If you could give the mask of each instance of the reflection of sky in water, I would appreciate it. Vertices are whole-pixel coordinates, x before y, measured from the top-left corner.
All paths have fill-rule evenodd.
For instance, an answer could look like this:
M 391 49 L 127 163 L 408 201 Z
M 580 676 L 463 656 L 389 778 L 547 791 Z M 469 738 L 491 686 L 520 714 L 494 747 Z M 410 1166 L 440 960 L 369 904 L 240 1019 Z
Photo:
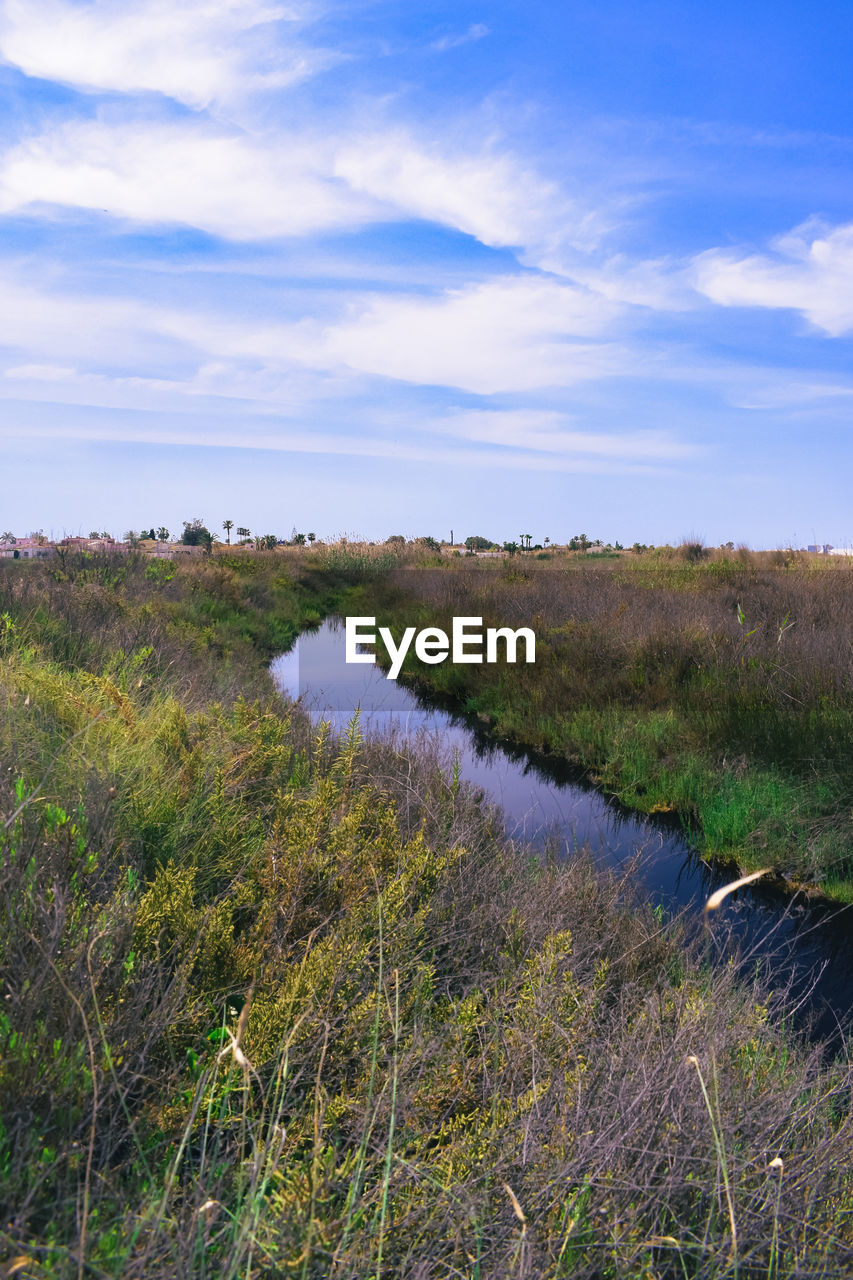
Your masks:
M 571 846 L 588 844 L 607 862 L 615 866 L 642 847 L 650 874 L 652 865 L 659 864 L 654 888 L 666 896 L 679 896 L 675 883 L 674 854 L 688 852 L 679 835 L 665 835 L 639 820 L 623 818 L 598 792 L 554 782 L 540 776 L 526 762 L 513 759 L 499 749 L 485 749 L 469 728 L 442 710 L 423 708 L 403 685 L 388 679 L 377 665 L 345 663 L 343 627 L 326 624 L 316 632 L 303 635 L 289 653 L 276 660 L 272 669 L 277 685 L 292 697 L 299 697 L 312 716 L 327 718 L 338 730 L 344 727 L 358 709 L 364 732 L 384 734 L 392 730 L 411 741 L 423 736 L 437 738 L 448 758 L 458 757 L 461 776 L 484 791 L 488 799 L 504 808 L 509 834 L 538 842 L 550 835 Z
M 391 731 L 413 742 L 425 737 L 435 741 L 450 762 L 456 753 L 462 778 L 483 790 L 487 799 L 503 807 L 509 835 L 540 843 L 549 840 L 565 850 L 588 845 L 599 862 L 615 868 L 640 855 L 636 875 L 652 901 L 697 912 L 710 892 L 730 877 L 705 865 L 678 831 L 621 811 L 596 790 L 569 780 L 556 780 L 524 756 L 507 753 L 446 711 L 421 707 L 413 694 L 374 665 L 345 663 L 343 626 L 330 620 L 315 632 L 302 635 L 292 650 L 273 661 L 271 671 L 278 687 L 291 698 L 298 699 L 314 719 L 325 718 L 342 730 L 358 710 L 364 733 L 384 735 Z M 849 986 L 853 971 L 853 940 L 841 920 L 832 922 L 799 899 L 791 902 L 761 885 L 731 896 L 713 923 L 731 928 L 745 949 L 755 947 L 758 955 L 776 948 L 794 948 L 798 972 L 823 963 L 824 971 L 817 993 L 841 1014 L 850 1008 Z M 835 1015 L 828 1013 L 825 1026 L 832 1028 Z

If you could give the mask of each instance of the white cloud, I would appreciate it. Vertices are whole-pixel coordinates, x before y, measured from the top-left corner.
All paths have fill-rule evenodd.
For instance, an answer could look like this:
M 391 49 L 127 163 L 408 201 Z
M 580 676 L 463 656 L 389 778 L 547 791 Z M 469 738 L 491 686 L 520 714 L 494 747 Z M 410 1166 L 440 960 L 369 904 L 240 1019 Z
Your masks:
M 143 372 L 220 361 L 249 362 L 278 369 L 300 367 L 338 374 L 347 371 L 415 383 L 448 386 L 485 394 L 570 384 L 617 370 L 625 357 L 613 344 L 591 340 L 607 332 L 619 313 L 613 304 L 568 285 L 521 276 L 452 291 L 438 298 L 382 297 L 351 303 L 347 318 L 329 322 L 308 314 L 304 319 L 279 323 L 186 308 L 166 307 L 124 299 L 67 294 L 50 284 L 25 283 L 10 273 L 0 284 L 0 343 L 25 354 L 16 366 L 78 361 L 101 368 L 127 361 Z
M 248 319 L 232 319 L 228 314 L 145 303 L 126 298 L 68 292 L 46 272 L 43 279 L 23 279 L 23 270 L 0 273 L 0 345 L 24 356 L 13 363 L 9 377 L 41 381 L 60 378 L 63 370 L 72 366 L 78 376 L 122 368 L 133 369 L 142 380 L 170 378 L 176 370 L 181 381 L 210 361 L 250 359 L 262 363 L 271 355 L 281 368 L 288 364 L 288 340 L 293 327 L 285 325 L 254 324 Z
M 853 223 L 825 230 L 810 222 L 773 242 L 774 255 L 762 254 L 743 257 L 718 250 L 709 251 L 697 259 L 694 272 L 695 287 L 714 302 L 724 306 L 742 306 L 798 310 L 816 327 L 835 337 L 853 330 Z
M 669 460 L 695 454 L 698 448 L 674 439 L 670 434 L 660 431 L 640 431 L 617 433 L 599 433 L 574 429 L 566 415 L 559 412 L 521 409 L 488 411 L 480 410 L 463 411 L 432 420 L 431 427 L 445 435 L 513 449 L 565 455 L 591 455 L 603 458 L 642 460 Z
M 300 235 L 382 219 L 421 218 L 457 229 L 491 246 L 520 249 L 526 263 L 559 270 L 569 250 L 590 248 L 604 234 L 605 221 L 590 199 L 553 182 L 500 141 L 502 132 L 488 107 L 450 128 L 437 121 L 413 133 L 390 116 L 389 104 L 349 97 L 313 113 L 303 105 L 297 126 L 276 128 L 252 96 L 257 88 L 284 88 L 346 58 L 339 50 L 308 48 L 303 30 L 325 0 L 136 0 L 0 0 L 0 55 L 29 74 L 96 91 L 135 95 L 136 122 L 72 124 L 21 143 L 5 155 L 0 212 L 41 203 L 99 210 L 146 221 L 187 223 L 228 236 Z M 155 90 L 196 109 L 214 104 L 218 118 L 250 125 L 248 137 L 141 119 L 148 107 L 137 95 Z M 486 25 L 474 22 L 464 33 L 437 41 L 445 49 L 489 35 Z M 365 114 L 373 123 L 359 128 Z
M 438 299 L 381 298 L 346 321 L 328 328 L 316 348 L 309 341 L 302 358 L 336 361 L 360 371 L 417 383 L 451 386 L 482 394 L 567 385 L 619 369 L 620 351 L 611 343 L 587 341 L 608 334 L 622 311 L 617 305 L 581 289 L 539 278 L 516 276 L 449 292 Z
M 135 357 L 141 361 L 152 358 L 151 339 L 158 336 L 145 309 L 135 302 L 101 297 L 74 296 L 54 290 L 49 283 L 23 282 L 8 270 L 0 278 L 0 345 L 25 354 L 24 364 L 15 366 L 14 377 L 23 377 L 22 369 L 30 379 L 50 380 L 50 370 L 65 368 L 64 362 L 97 358 L 106 364 L 111 360 Z
M 472 42 L 477 42 L 490 34 L 490 30 L 485 24 L 477 23 L 470 25 L 465 32 L 454 35 L 448 35 L 440 38 L 433 42 L 430 47 L 439 52 L 444 52 Z
M 126 362 L 145 374 L 221 361 L 280 369 L 302 368 L 340 375 L 374 375 L 416 384 L 447 386 L 485 395 L 569 385 L 606 375 L 637 371 L 637 357 L 608 339 L 623 309 L 583 289 L 531 276 L 515 276 L 446 292 L 438 297 L 370 296 L 350 303 L 342 319 L 323 319 L 321 312 L 279 322 L 221 311 L 161 306 L 127 299 L 67 294 L 53 282 L 22 282 L 20 271 L 0 279 L 0 343 L 22 353 L 15 366 L 75 362 L 101 369 Z
M 4 372 L 3 377 L 17 381 L 31 381 L 49 383 L 65 382 L 75 377 L 76 370 L 72 367 L 47 364 L 29 364 L 7 368 Z
M 355 193 L 331 177 L 332 159 L 320 143 L 306 137 L 281 139 L 267 145 L 243 136 L 229 135 L 203 124 L 127 124 L 123 126 L 75 122 L 24 143 L 8 152 L 0 169 L 0 211 L 7 212 L 34 204 L 102 210 L 118 217 L 154 223 L 182 223 L 235 239 L 309 234 L 362 223 L 391 214 L 366 195 Z
M 237 430 L 234 417 L 226 421 L 139 412 L 122 420 L 120 430 L 99 415 L 90 417 L 82 424 L 78 418 L 55 414 L 29 423 L 27 436 L 71 440 L 131 441 L 151 445 L 182 445 L 334 456 L 351 456 L 421 462 L 436 466 L 465 467 L 478 472 L 484 469 L 586 473 L 655 474 L 667 469 L 657 464 L 620 457 L 547 456 L 527 450 L 499 453 L 486 449 L 437 444 L 435 440 L 389 438 L 371 433 L 370 425 L 362 422 L 360 431 L 349 435 L 308 428 L 303 421 L 296 423 L 286 419 L 274 423 L 240 418 Z M 16 439 L 21 430 L 9 419 L 0 421 L 0 439 Z M 415 430 L 422 424 L 413 422 L 406 424 Z
M 56 394 L 130 409 L 167 397 L 174 406 L 192 396 L 213 406 L 220 401 L 241 400 L 264 413 L 342 397 L 371 395 L 381 404 L 391 391 L 377 388 L 376 378 L 484 395 L 531 393 L 628 377 L 662 384 L 703 386 L 734 406 L 767 409 L 840 404 L 852 393 L 842 380 L 806 370 L 780 378 L 779 370 L 691 358 L 687 347 L 674 358 L 671 346 L 641 342 L 628 328 L 629 310 L 586 290 L 528 274 L 444 291 L 440 296 L 348 295 L 345 305 L 340 298 L 298 291 L 302 310 L 280 317 L 233 310 L 226 294 L 220 306 L 161 303 L 99 293 L 74 292 L 55 269 L 30 261 L 0 272 L 0 347 L 6 348 L 6 393 L 47 400 Z M 445 429 L 480 443 L 512 445 L 515 431 L 524 431 L 528 450 L 604 453 L 610 438 L 578 432 L 564 416 L 526 412 L 519 418 L 471 413 L 452 419 Z M 668 436 L 646 432 L 613 435 L 613 450 L 641 457 L 677 456 Z
M 184 223 L 236 238 L 310 234 L 380 220 L 419 218 L 450 226 L 491 246 L 519 248 L 528 264 L 552 266 L 564 260 L 566 250 L 589 247 L 603 234 L 603 220 L 588 201 L 572 195 L 497 142 L 492 121 L 457 122 L 455 137 L 437 128 L 414 135 L 396 122 L 359 127 L 356 120 L 378 108 L 350 101 L 322 110 L 307 127 L 276 127 L 252 108 L 230 109 L 260 87 L 285 87 L 341 59 L 341 53 L 303 48 L 300 30 L 312 13 L 307 0 L 285 5 L 265 0 L 144 0 L 131 6 L 124 0 L 0 0 L 0 53 L 31 75 L 128 95 L 155 90 L 195 108 L 216 102 L 219 117 L 251 123 L 250 134 L 229 133 L 201 120 L 170 124 L 143 118 L 144 104 L 136 100 L 134 120 L 74 122 L 24 141 L 7 152 L 0 168 L 0 212 L 41 204 L 109 211 L 117 216 L 159 223 Z M 483 24 L 474 24 L 454 42 L 480 39 L 489 32 Z
M 166 415 L 174 422 L 202 415 L 204 424 L 220 421 L 240 422 L 234 442 L 253 431 L 264 437 L 273 429 L 267 425 L 271 420 L 292 419 L 305 423 L 306 415 L 320 416 L 328 412 L 329 402 L 352 394 L 353 378 L 347 383 L 298 369 L 270 368 L 224 361 L 201 364 L 165 377 L 92 372 L 73 367 L 23 366 L 6 370 L 0 379 L 0 400 L 70 406 L 120 411 L 123 416 L 106 427 L 107 437 L 124 440 L 127 422 L 142 414 Z M 205 443 L 206 425 L 201 427 L 197 443 Z
M 148 223 L 181 223 L 237 240 L 314 235 L 340 228 L 354 229 L 372 222 L 417 218 L 449 226 L 493 247 L 519 247 L 531 263 L 548 260 L 561 246 L 586 244 L 598 234 L 596 216 L 510 155 L 487 150 L 470 154 L 419 144 L 400 130 L 343 136 L 332 129 L 248 135 L 198 119 L 172 123 L 139 120 L 71 122 L 10 147 L 0 161 L 0 213 L 41 205 L 87 209 Z M 629 287 L 649 293 L 650 284 L 641 281 Z
M 107 438 L 144 438 L 153 429 L 165 443 L 194 435 L 197 443 L 455 461 L 463 465 L 512 466 L 566 470 L 635 469 L 664 464 L 691 452 L 664 432 L 648 431 L 602 434 L 577 428 L 566 414 L 540 410 L 466 410 L 434 417 L 401 401 L 398 409 L 350 411 L 351 433 L 313 434 L 295 423 L 328 418 L 328 403 L 367 391 L 376 373 L 414 383 L 422 380 L 484 391 L 537 389 L 537 376 L 564 382 L 592 376 L 618 359 L 611 347 L 558 340 L 568 330 L 598 332 L 607 321 L 581 291 L 524 278 L 454 293 L 438 300 L 375 301 L 362 312 L 373 319 L 363 350 L 355 350 L 352 339 L 366 326 L 355 319 L 325 327 L 315 318 L 292 324 L 256 323 L 222 314 L 156 306 L 124 299 L 74 295 L 10 277 L 0 283 L 0 345 L 15 351 L 0 381 L 0 398 L 128 411 L 117 423 L 96 427 Z M 205 424 L 240 419 L 240 428 L 189 425 L 189 419 L 203 413 Z M 152 415 L 167 414 L 181 428 L 158 428 Z M 377 369 L 383 349 L 389 364 Z
M 565 191 L 508 152 L 501 153 L 496 146 L 460 149 L 447 144 L 425 145 L 400 129 L 373 132 L 344 142 L 336 153 L 334 171 L 352 190 L 388 204 L 406 215 L 450 226 L 494 247 L 520 247 L 534 263 L 556 253 L 561 245 L 588 247 L 602 232 L 601 220 L 589 205 L 569 197 Z
M 696 308 L 697 302 L 695 290 L 690 282 L 688 264 L 667 258 L 633 261 L 624 255 L 616 255 L 602 262 L 576 259 L 571 268 L 571 276 L 576 281 L 611 301 L 644 307 L 657 311 L 683 311 Z
M 755 368 L 739 378 L 733 371 L 730 379 L 731 385 L 727 398 L 729 403 L 740 408 L 763 411 L 787 410 L 793 412 L 807 412 L 813 416 L 815 410 L 837 408 L 846 414 L 848 410 L 844 402 L 853 396 L 853 386 L 829 380 L 821 380 L 818 374 L 791 377 L 789 370 L 764 370 Z
M 141 0 L 131 5 L 122 0 L 98 0 L 76 5 L 65 0 L 6 0 L 0 13 L 0 51 L 5 59 L 30 75 L 69 83 L 89 89 L 127 92 L 158 91 L 195 108 L 257 88 L 285 86 L 306 77 L 331 61 L 330 55 L 294 44 L 290 49 L 274 39 L 269 23 L 297 22 L 307 6 L 272 4 L 257 0 Z
M 229 402 L 239 401 L 260 413 L 300 412 L 305 405 L 337 398 L 358 390 L 358 374 L 301 364 L 292 357 L 292 336 L 303 332 L 299 325 L 257 323 L 222 312 L 156 305 L 121 298 L 69 293 L 50 280 L 22 282 L 19 273 L 0 274 L 0 349 L 5 348 L 8 365 L 1 380 L 4 397 L 93 405 L 126 410 L 171 409 L 183 412 L 190 401 L 203 402 L 211 412 L 228 411 Z
M 195 108 L 215 103 L 218 117 L 250 125 L 246 134 L 201 118 L 166 125 L 136 96 L 132 119 L 69 122 L 10 148 L 0 162 L 0 213 L 41 205 L 90 209 L 145 222 L 186 224 L 238 239 L 317 234 L 340 228 L 356 229 L 371 221 L 418 218 L 452 227 L 490 246 L 517 249 L 526 263 L 559 272 L 573 251 L 587 252 L 606 232 L 605 218 L 589 199 L 549 179 L 505 145 L 489 111 L 444 130 L 440 124 L 414 131 L 388 118 L 388 104 L 343 100 L 314 114 L 301 110 L 299 127 L 276 125 L 251 99 L 258 87 L 285 87 L 343 58 L 335 50 L 317 51 L 303 46 L 302 29 L 313 14 L 312 0 L 282 4 L 267 0 L 145 0 L 129 6 L 125 0 L 0 0 L 0 53 L 31 75 L 128 95 L 155 90 Z M 489 30 L 475 23 L 449 43 L 482 38 Z M 372 124 L 359 125 L 366 112 Z

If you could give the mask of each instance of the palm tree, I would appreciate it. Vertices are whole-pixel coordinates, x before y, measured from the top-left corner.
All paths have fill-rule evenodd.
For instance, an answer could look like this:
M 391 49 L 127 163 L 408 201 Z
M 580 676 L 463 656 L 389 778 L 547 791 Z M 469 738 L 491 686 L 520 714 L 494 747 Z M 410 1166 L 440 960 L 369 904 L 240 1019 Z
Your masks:
M 244 539 L 248 539 L 251 536 L 249 527 L 241 526 L 236 528 L 237 536 Z
M 313 544 L 316 540 L 316 534 L 310 531 L 307 535 L 308 543 Z
M 226 519 L 223 523 L 223 529 L 226 531 L 227 543 L 230 547 L 230 530 L 234 527 L 234 523 L 231 519 Z

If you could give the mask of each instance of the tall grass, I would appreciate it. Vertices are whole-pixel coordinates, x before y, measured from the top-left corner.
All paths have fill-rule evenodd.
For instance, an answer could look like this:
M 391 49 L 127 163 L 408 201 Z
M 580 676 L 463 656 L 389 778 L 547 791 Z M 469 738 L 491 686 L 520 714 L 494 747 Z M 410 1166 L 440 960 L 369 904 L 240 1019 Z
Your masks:
M 739 1276 L 838 1276 L 852 1265 L 850 1068 L 784 1036 L 785 993 L 704 965 L 702 944 L 632 900 L 629 881 L 598 875 L 584 855 L 557 866 L 504 839 L 501 823 L 434 753 L 361 738 L 357 725 L 341 741 L 275 697 L 263 671 L 262 617 L 236 626 L 248 605 L 206 607 L 198 596 L 219 590 L 205 567 L 153 596 L 142 565 L 117 584 L 53 580 L 41 571 L 3 579 L 5 622 L 0 676 L 2 867 L 0 871 L 0 1258 L 8 1274 L 42 1277 L 381 1277 L 731 1276 L 734 1218 Z M 297 583 L 279 589 L 278 606 L 293 617 L 322 604 Z M 690 1056 L 714 1064 L 713 1129 Z M 783 1158 L 785 1178 L 767 1166 Z
M 645 811 L 674 810 L 695 825 L 708 851 L 750 867 L 770 861 L 792 879 L 817 881 L 841 897 L 853 894 L 847 815 L 853 800 L 849 759 L 853 736 L 853 574 L 849 569 L 764 569 L 732 561 L 646 563 L 642 557 L 615 569 L 558 571 L 526 562 L 493 568 L 398 571 L 365 590 L 358 612 L 381 612 L 386 623 L 448 625 L 451 615 L 481 615 L 491 624 L 534 627 L 537 635 L 536 665 L 423 666 L 410 656 L 403 673 L 492 722 L 497 734 L 567 757 L 582 766 L 626 804 Z

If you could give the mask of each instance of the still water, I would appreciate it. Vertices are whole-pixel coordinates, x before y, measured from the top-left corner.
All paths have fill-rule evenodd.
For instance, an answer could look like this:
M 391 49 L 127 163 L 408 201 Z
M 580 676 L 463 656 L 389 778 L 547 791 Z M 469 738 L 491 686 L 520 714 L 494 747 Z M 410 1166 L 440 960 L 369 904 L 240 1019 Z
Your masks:
M 393 732 L 415 742 L 425 737 L 436 741 L 449 761 L 457 760 L 461 778 L 482 790 L 487 801 L 502 808 L 508 835 L 569 855 L 573 849 L 588 846 L 600 865 L 617 870 L 629 863 L 638 888 L 655 906 L 700 917 L 707 897 L 732 875 L 704 862 L 676 822 L 629 813 L 584 781 L 578 772 L 563 762 L 524 751 L 494 739 L 476 718 L 458 715 L 436 706 L 386 676 L 377 665 L 345 663 L 343 626 L 333 618 L 313 632 L 303 634 L 292 649 L 275 660 L 270 670 L 281 692 L 300 702 L 315 719 L 325 718 L 342 730 L 358 710 L 363 733 L 381 735 Z M 762 882 L 732 894 L 713 916 L 711 944 L 718 954 L 729 955 L 736 946 L 749 967 L 772 956 L 777 988 L 788 975 L 794 980 L 794 997 L 801 999 L 800 1021 L 813 1016 L 812 1034 L 826 1038 L 850 1022 L 853 1005 L 853 908 L 833 908 Z

